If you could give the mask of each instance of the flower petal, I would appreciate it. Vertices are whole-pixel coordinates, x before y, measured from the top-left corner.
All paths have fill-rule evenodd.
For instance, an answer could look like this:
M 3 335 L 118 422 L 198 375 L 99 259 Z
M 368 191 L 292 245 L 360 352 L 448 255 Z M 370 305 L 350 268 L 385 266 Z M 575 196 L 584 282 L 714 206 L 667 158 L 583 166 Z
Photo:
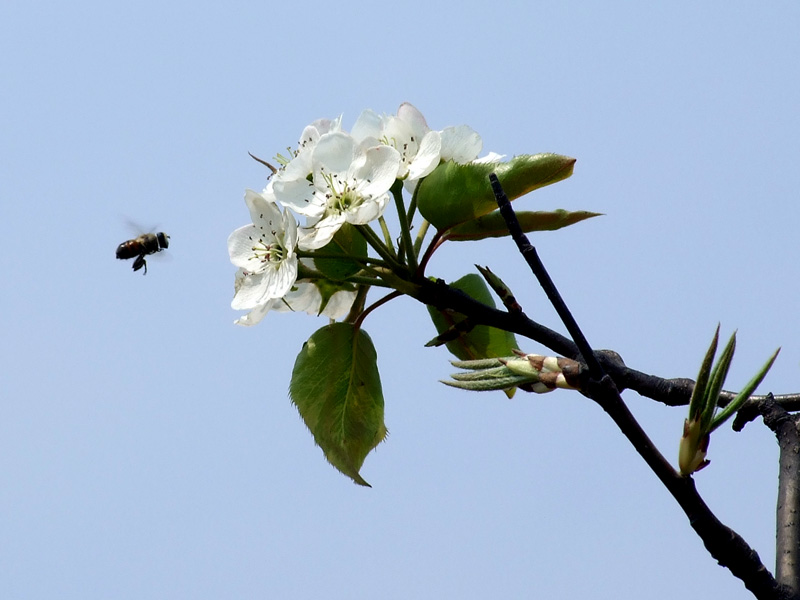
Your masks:
M 280 226 L 283 218 L 280 209 L 277 205 L 274 196 L 271 192 L 271 188 L 269 185 L 262 194 L 249 189 L 245 190 L 245 202 L 250 212 L 253 224 L 259 227 L 264 227 L 268 230 L 273 230 L 276 226 Z
M 312 155 L 312 168 L 315 184 L 319 185 L 322 175 L 345 174 L 353 162 L 363 151 L 352 136 L 341 132 L 334 132 L 322 136 Z
M 426 132 L 430 130 L 424 117 L 420 111 L 409 102 L 405 102 L 398 107 L 397 117 L 406 122 L 410 125 L 414 133 L 418 138 L 422 138 Z
M 254 326 L 261 322 L 271 308 L 270 302 L 269 304 L 260 305 L 256 307 L 248 313 L 235 320 L 233 324 L 244 326 Z
M 234 298 L 231 303 L 231 307 L 236 310 L 246 310 L 251 309 L 260 304 L 270 299 L 264 297 L 264 291 L 266 288 L 266 284 L 264 280 L 264 274 L 260 273 L 252 273 L 248 272 L 247 274 L 237 275 Z
M 407 180 L 414 180 L 419 179 L 429 174 L 439 164 L 442 144 L 441 133 L 434 131 L 430 131 L 423 136 L 415 157 L 409 165 L 408 170 Z
M 344 213 L 347 222 L 356 225 L 361 225 L 366 224 L 382 216 L 390 199 L 390 194 L 387 192 L 377 197 L 363 202 Z
M 315 196 L 316 189 L 314 184 L 306 179 L 306 174 L 302 178 L 294 179 L 276 179 L 273 188 L 277 199 L 284 206 L 302 215 L 312 218 L 320 217 L 323 213 L 325 208 L 325 203 Z
M 467 125 L 462 125 L 455 127 L 448 127 L 441 131 L 442 139 L 441 158 L 443 161 L 452 160 L 457 163 L 461 164 L 465 164 L 477 158 L 482 148 L 482 140 L 479 134 Z
M 235 230 L 230 235 L 227 242 L 230 259 L 235 266 L 240 267 L 249 271 L 254 272 L 261 270 L 261 262 L 254 251 L 254 241 L 259 237 L 260 231 L 254 224 L 249 224 Z
M 346 219 L 346 215 L 342 213 L 338 213 L 324 218 L 313 225 L 302 228 L 299 231 L 298 247 L 302 250 L 315 250 L 323 247 L 329 243 Z
M 506 155 L 493 152 L 489 152 L 488 154 L 482 157 L 476 159 L 472 162 L 476 164 L 483 164 L 498 163 L 502 161 L 506 158 Z
M 333 294 L 323 310 L 317 314 L 334 319 L 338 319 L 345 316 L 350 310 L 356 298 L 357 293 L 345 290 L 340 290 Z
M 391 187 L 396 179 L 400 165 L 400 155 L 394 148 L 384 145 L 380 145 L 369 148 L 365 151 L 366 159 L 363 165 L 351 174 L 361 180 L 361 184 L 358 189 L 359 193 L 366 197 L 375 197 L 386 193 Z
M 351 130 L 351 134 L 355 140 L 361 143 L 366 139 L 377 140 L 381 135 L 383 118 L 371 109 L 365 109 L 359 116 Z

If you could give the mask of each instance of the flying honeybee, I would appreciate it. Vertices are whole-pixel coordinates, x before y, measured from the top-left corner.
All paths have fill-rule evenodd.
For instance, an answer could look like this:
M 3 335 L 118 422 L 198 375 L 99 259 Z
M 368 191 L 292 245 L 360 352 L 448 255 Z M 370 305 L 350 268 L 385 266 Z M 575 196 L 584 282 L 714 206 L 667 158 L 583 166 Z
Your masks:
M 134 272 L 139 270 L 144 267 L 144 273 L 146 276 L 147 270 L 145 256 L 156 253 L 168 248 L 169 244 L 169 236 L 162 232 L 142 234 L 136 238 L 124 242 L 117 247 L 116 254 L 116 259 L 128 259 L 136 257 L 132 267 Z

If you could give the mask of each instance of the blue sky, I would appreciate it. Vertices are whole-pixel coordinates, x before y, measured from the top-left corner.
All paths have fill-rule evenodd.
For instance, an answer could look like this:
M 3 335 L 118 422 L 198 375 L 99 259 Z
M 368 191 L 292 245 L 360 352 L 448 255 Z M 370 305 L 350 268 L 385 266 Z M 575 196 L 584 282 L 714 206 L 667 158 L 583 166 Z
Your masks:
M 4 598 L 481 598 L 580 597 L 603 598 L 750 597 L 743 586 L 709 557 L 678 508 L 601 411 L 580 395 L 559 391 L 545 396 L 464 393 L 436 383 L 452 371 L 445 350 L 421 347 L 434 333 L 423 307 L 398 299 L 365 322 L 378 350 L 390 437 L 366 461 L 362 473 L 374 488 L 360 489 L 327 464 L 287 398 L 290 369 L 302 343 L 323 321 L 302 315 L 271 315 L 255 329 L 233 327 L 233 273 L 224 244 L 229 233 L 248 220 L 243 189 L 263 187 L 266 172 L 246 152 L 269 158 L 293 145 L 305 124 L 341 114 L 349 127 L 364 107 L 386 113 L 411 100 L 435 129 L 466 123 L 482 134 L 485 149 L 507 154 L 557 152 L 578 158 L 573 178 L 518 201 L 526 208 L 586 209 L 607 215 L 557 233 L 534 236 L 540 254 L 594 347 L 616 349 L 633 368 L 667 377 L 694 377 L 715 326 L 740 337 L 727 387 L 742 386 L 778 345 L 784 349 L 761 391 L 800 391 L 800 326 L 798 322 L 798 205 L 800 8 L 793 2 L 607 3 L 436 3 L 232 3 L 216 5 L 144 2 L 7 3 L 0 8 L 0 124 L 0 228 L 3 287 L 0 352 L 0 589 Z M 696 476 L 698 487 L 719 518 L 743 535 L 771 568 L 773 562 L 777 446 L 760 421 L 737 434 L 724 427 L 711 439 L 711 466 Z M 441 248 L 427 272 L 451 280 L 486 264 L 508 281 L 531 317 L 560 330 L 553 312 L 507 239 Z M 130 220 L 172 235 L 167 256 L 151 260 L 146 278 L 113 257 L 115 246 L 132 235 Z M 660 407 L 628 391 L 624 397 L 664 454 L 675 457 L 685 410 Z

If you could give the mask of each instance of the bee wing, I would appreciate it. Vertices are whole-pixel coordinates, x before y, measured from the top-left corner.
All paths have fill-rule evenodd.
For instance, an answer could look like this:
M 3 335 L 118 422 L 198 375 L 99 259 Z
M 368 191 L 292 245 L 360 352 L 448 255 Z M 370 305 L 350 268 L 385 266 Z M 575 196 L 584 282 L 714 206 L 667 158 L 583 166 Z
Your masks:
M 156 233 L 156 227 L 147 228 L 129 218 L 125 218 L 126 225 L 130 232 L 132 238 L 136 238 L 144 233 Z

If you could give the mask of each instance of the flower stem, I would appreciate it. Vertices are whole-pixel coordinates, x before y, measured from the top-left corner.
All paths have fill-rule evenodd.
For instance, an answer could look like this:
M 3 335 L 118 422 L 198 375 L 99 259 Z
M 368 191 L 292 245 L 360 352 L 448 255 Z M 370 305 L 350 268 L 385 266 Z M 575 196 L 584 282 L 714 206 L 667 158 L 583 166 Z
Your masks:
M 437 231 L 434 235 L 421 261 L 418 269 L 416 275 L 422 277 L 424 274 L 425 269 L 432 255 L 439 246 L 444 242 L 441 234 Z
M 361 312 L 364 308 L 369 288 L 368 286 L 359 286 L 357 290 L 356 297 L 347 316 L 345 317 L 344 322 L 353 323 L 357 321 Z
M 405 270 L 405 266 L 399 262 L 397 258 L 392 255 L 374 231 L 367 225 L 355 225 L 367 242 L 387 264 L 389 269 L 394 270 L 401 271 Z
M 424 238 L 429 228 L 430 224 L 427 220 L 423 220 L 418 231 L 416 239 L 414 245 L 414 249 L 415 255 L 419 255 Z
M 384 238 L 385 244 L 392 256 L 396 256 L 394 245 L 388 226 L 384 218 L 382 216 L 378 219 Z
M 394 289 L 394 287 L 382 280 L 370 277 L 362 276 L 351 276 L 345 280 L 347 283 L 351 283 L 360 285 L 378 287 Z
M 394 198 L 398 214 L 401 230 L 402 241 L 400 251 L 405 251 L 407 263 L 411 271 L 416 271 L 418 265 L 411 236 L 409 221 L 402 195 L 403 187 L 402 181 L 396 180 L 391 189 L 392 194 Z
M 417 206 L 417 193 L 419 189 L 419 184 L 414 189 L 409 205 L 408 214 L 407 218 L 408 222 L 412 222 L 415 215 L 416 210 Z
M 358 328 L 361 324 L 368 314 L 377 308 L 393 299 L 401 296 L 403 292 L 395 291 L 385 296 L 366 308 L 362 311 L 354 322 L 354 326 Z
M 360 256 L 345 254 L 325 253 L 317 251 L 309 251 L 295 250 L 299 258 L 324 259 L 342 260 L 344 259 L 365 264 L 372 264 L 388 268 L 389 266 L 387 262 L 377 258 Z

